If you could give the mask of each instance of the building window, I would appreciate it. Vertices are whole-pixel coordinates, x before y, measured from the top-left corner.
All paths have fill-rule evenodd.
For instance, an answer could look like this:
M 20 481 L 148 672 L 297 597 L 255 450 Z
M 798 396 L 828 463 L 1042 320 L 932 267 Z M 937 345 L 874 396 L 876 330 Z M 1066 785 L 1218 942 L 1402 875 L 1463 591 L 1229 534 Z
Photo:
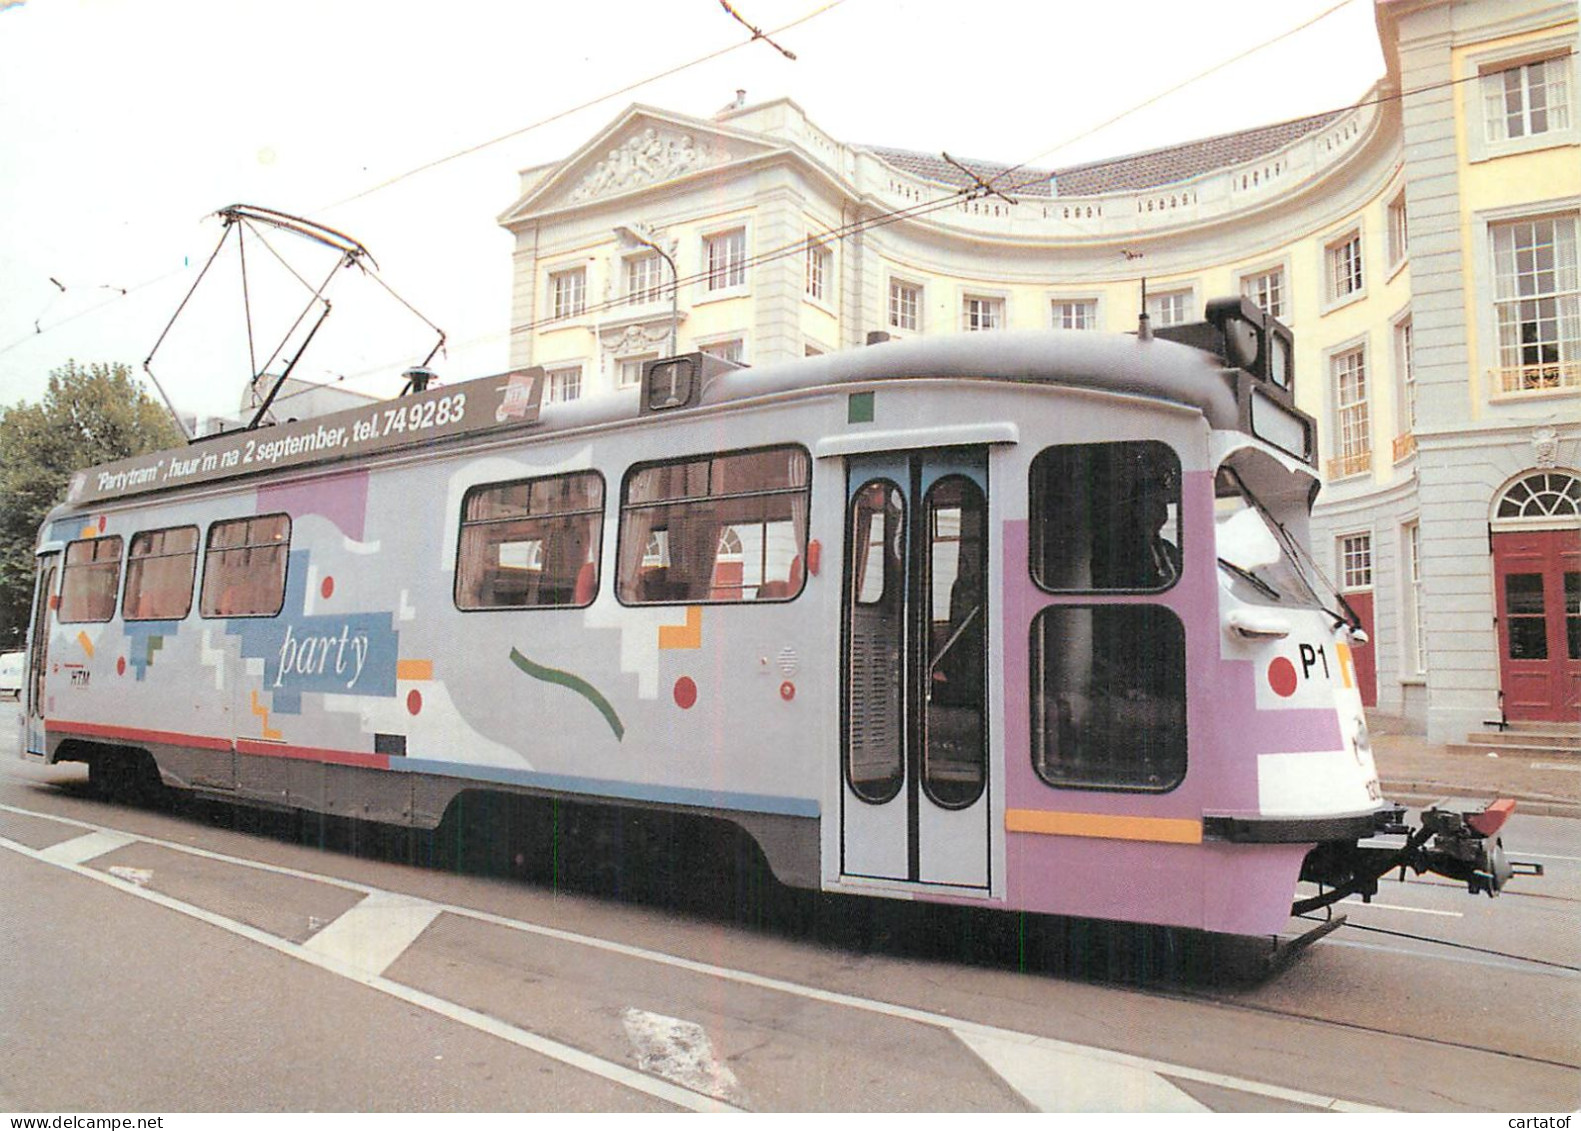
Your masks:
M 1284 272 L 1281 267 L 1243 277 L 1241 281 L 1241 292 L 1244 297 L 1249 298 L 1268 316 L 1283 319 L 1285 315 L 1285 287 Z
M 603 506 L 603 480 L 597 472 L 585 472 L 478 486 L 468 490 L 463 502 L 454 591 L 455 604 L 460 609 L 582 607 L 591 604 L 596 593 Z
M 636 357 L 622 358 L 617 361 L 617 374 L 618 388 L 623 389 L 637 387 L 641 382 L 644 364 L 657 358 L 657 354 L 647 354 Z
M 1406 669 L 1419 676 L 1425 674 L 1427 651 L 1423 593 L 1420 528 L 1418 522 L 1413 521 L 1402 526 L 1402 547 L 1405 567 L 1404 574 Z
M 1371 538 L 1370 533 L 1359 533 L 1340 537 L 1338 541 L 1341 566 L 1342 588 L 1347 591 L 1372 589 L 1373 569 Z
M 1569 126 L 1569 86 L 1570 64 L 1568 57 L 1557 57 L 1484 74 L 1481 79 L 1488 142 L 1501 142 L 1566 130 Z
M 198 552 L 198 527 L 188 526 L 138 533 L 132 539 L 128 555 L 126 584 L 122 606 L 124 620 L 182 620 L 190 613 Z
M 578 399 L 582 390 L 582 367 L 578 365 L 565 367 L 546 369 L 545 403 L 561 403 Z
M 1360 234 L 1358 230 L 1327 246 L 1326 251 L 1328 297 L 1331 303 L 1342 301 L 1361 292 L 1364 284 Z
M 805 448 L 786 446 L 754 451 L 696 456 L 677 461 L 638 465 L 628 473 L 623 490 L 617 589 L 620 600 L 628 604 L 790 601 L 802 591 L 811 459 Z
M 824 302 L 827 296 L 827 284 L 833 254 L 826 248 L 820 245 L 809 243 L 806 252 L 806 263 L 805 294 L 814 301 Z
M 1497 517 L 1501 519 L 1537 519 L 1541 520 L 1581 518 L 1581 479 L 1569 474 L 1558 472 L 1540 472 L 1528 476 L 1511 485 L 1498 504 Z
M 746 237 L 744 228 L 730 231 L 707 237 L 704 241 L 704 256 L 707 273 L 706 287 L 710 292 L 745 285 L 745 259 Z
M 1395 324 L 1395 353 L 1398 382 L 1398 417 L 1394 456 L 1396 461 L 1404 459 L 1417 449 L 1414 437 L 1417 418 L 1412 320 L 1408 317 Z
M 113 617 L 119 587 L 123 541 L 118 535 L 74 541 L 68 545 L 63 568 L 58 616 L 60 623 L 106 622 Z
M 1071 301 L 1054 300 L 1052 304 L 1052 324 L 1055 329 L 1088 330 L 1097 328 L 1097 300 Z
M 201 588 L 200 615 L 206 618 L 277 615 L 283 605 L 291 528 L 290 518 L 283 513 L 216 522 L 209 527 Z
M 1498 392 L 1510 393 L 1581 387 L 1581 283 L 1578 279 L 1576 215 L 1568 215 L 1492 225 L 1491 231 L 1495 271 L 1495 316 L 1499 357 Z
M 702 353 L 725 361 L 737 364 L 744 364 L 744 344 L 742 339 L 735 338 L 702 345 L 699 348 Z
M 1336 458 L 1330 461 L 1329 478 L 1340 478 L 1365 472 L 1370 468 L 1371 445 L 1365 350 L 1358 347 L 1331 357 L 1331 372 L 1338 440 Z
M 1156 327 L 1166 327 L 1184 324 L 1190 320 L 1192 303 L 1192 292 L 1187 290 L 1149 294 L 1147 304 L 1148 312 L 1152 325 Z
M 586 290 L 586 268 L 577 268 L 572 270 L 555 272 L 550 275 L 550 302 L 553 318 L 560 319 L 577 316 L 585 312 Z
M 625 263 L 625 289 L 628 303 L 634 305 L 660 301 L 663 296 L 666 280 L 665 266 L 657 254 L 648 254 L 626 258 Z
M 1004 299 L 969 295 L 963 299 L 963 329 L 967 331 L 981 331 L 1002 329 L 1004 324 Z
M 1408 227 L 1405 194 L 1403 190 L 1388 206 L 1387 212 L 1388 228 L 1388 250 L 1390 266 L 1394 266 L 1403 262 L 1408 256 Z
M 905 330 L 916 331 L 920 329 L 920 316 L 922 293 L 922 288 L 914 284 L 891 279 L 889 290 L 889 324 L 892 328 Z

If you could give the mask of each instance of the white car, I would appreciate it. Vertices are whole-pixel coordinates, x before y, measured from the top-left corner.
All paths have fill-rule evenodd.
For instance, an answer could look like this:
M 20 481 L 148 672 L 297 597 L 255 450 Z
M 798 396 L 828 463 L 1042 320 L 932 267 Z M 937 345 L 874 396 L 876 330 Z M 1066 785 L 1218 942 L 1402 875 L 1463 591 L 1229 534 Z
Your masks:
M 19 700 L 23 683 L 25 653 L 21 651 L 0 653 L 0 700 Z

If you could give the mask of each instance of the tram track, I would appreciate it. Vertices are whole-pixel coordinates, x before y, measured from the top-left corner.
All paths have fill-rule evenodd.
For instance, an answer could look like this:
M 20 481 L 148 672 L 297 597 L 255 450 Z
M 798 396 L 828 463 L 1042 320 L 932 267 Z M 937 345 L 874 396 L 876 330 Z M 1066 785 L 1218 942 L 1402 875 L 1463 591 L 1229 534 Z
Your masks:
M 1307 1012 L 1258 1004 L 1214 994 L 1184 991 L 1162 995 L 1177 1000 L 1210 1004 L 1229 1010 L 1266 1017 L 1275 1017 L 1301 1021 L 1364 1035 L 1381 1036 L 1412 1041 L 1422 1045 L 1492 1056 L 1513 1062 L 1565 1070 L 1581 1070 L 1581 1057 L 1568 1061 L 1536 1056 L 1492 1047 L 1487 1045 L 1403 1032 L 1399 1030 L 1350 1022 Z
M 588 1051 L 521 1028 L 497 1016 L 434 995 L 382 974 L 394 959 L 383 959 L 379 968 L 364 968 L 336 946 L 299 945 L 145 886 L 149 880 L 130 876 L 124 867 L 97 871 L 92 862 L 129 846 L 151 847 L 204 861 L 342 888 L 360 894 L 368 905 L 428 903 L 426 923 L 443 914 L 525 935 L 798 999 L 946 1032 L 994 1068 L 996 1056 L 1023 1068 L 1029 1050 L 1069 1069 L 1072 1061 L 1080 1067 L 1073 1075 L 1124 1082 L 1122 1093 L 1144 1077 L 1167 1091 L 1171 1078 L 1316 1110 L 1386 1112 L 1385 1108 L 1280 1085 L 1005 1028 L 954 1015 L 797 982 L 455 904 L 430 902 L 331 874 L 278 865 L 45 812 L 0 803 L 0 814 L 65 825 L 81 832 L 40 850 L 0 835 L 1 849 L 103 884 L 350 979 L 366 987 L 494 1035 L 572 1067 L 616 1081 L 690 1110 L 733 1110 L 734 1104 L 648 1076 Z
M 1434 1049 L 1496 1058 L 1496 1063 L 1570 1072 L 1581 1065 L 1566 1059 L 1504 1049 L 1492 1043 L 1410 1031 L 1410 1025 L 1373 1024 L 1289 1005 L 1247 1000 L 1245 994 L 1179 984 L 1164 985 L 1133 980 L 1073 977 L 1057 968 L 1041 970 L 1058 980 L 1084 982 L 1100 990 L 1111 989 L 1139 993 L 1158 1000 L 1210 1007 L 1234 1015 L 1292 1022 L 1370 1040 L 1380 1038 L 1408 1041 L 1429 1052 Z M 538 923 L 525 923 L 476 908 L 444 903 L 438 905 L 440 912 L 643 962 L 661 961 L 712 978 L 785 990 L 791 984 L 747 970 L 698 963 L 675 954 L 664 954 L 611 939 L 564 931 Z M 234 866 L 303 878 L 369 893 L 381 890 L 335 874 L 346 869 L 312 870 L 295 869 L 222 852 L 215 852 L 152 834 L 146 820 L 113 821 L 114 825 L 140 826 L 142 832 L 113 827 L 102 820 L 87 821 L 29 807 L 0 805 L 0 811 L 31 819 L 60 822 L 97 833 L 107 832 L 138 842 Z M 810 994 L 818 1000 L 937 1026 L 950 1026 L 952 1032 L 981 1030 L 1002 1041 L 1007 1031 L 969 1019 L 976 1010 L 955 1009 L 947 1016 L 906 1005 L 822 989 L 815 986 L 794 986 L 794 992 Z M 1512 954 L 1498 956 L 1499 969 L 1512 973 L 1571 978 L 1576 972 L 1560 963 L 1541 965 L 1543 960 Z M 893 949 L 882 946 L 864 956 L 861 965 L 876 957 L 906 959 L 906 948 Z M 993 1016 L 995 995 L 986 996 L 982 1016 Z M 1409 940 L 1428 945 L 1446 940 L 1410 935 Z M 1493 966 L 1495 955 L 1472 957 L 1478 965 Z M 1010 1031 L 1017 1040 L 1048 1040 L 1031 1034 Z M 129 810 L 124 816 L 158 816 L 145 810 Z M 959 997 L 950 978 L 937 983 Z M 675 910 L 660 904 L 653 909 L 662 915 Z M 1190 1073 L 1196 1071 L 1171 1064 L 1171 1071 Z M 771 936 L 782 929 L 771 923 L 766 927 Z M 1561 897 L 1547 897 L 1549 902 L 1574 903 Z M 1540 893 L 1524 893 L 1527 900 L 1540 899 Z M 1031 977 L 1036 977 L 1040 969 L 1033 963 Z M 1392 954 L 1401 955 L 1404 951 L 1390 946 Z M 1015 972 L 1012 966 L 999 965 L 1006 972 Z M 1246 992 L 1257 993 L 1260 987 L 1250 986 Z M 1348 940 L 1331 940 L 1353 946 Z

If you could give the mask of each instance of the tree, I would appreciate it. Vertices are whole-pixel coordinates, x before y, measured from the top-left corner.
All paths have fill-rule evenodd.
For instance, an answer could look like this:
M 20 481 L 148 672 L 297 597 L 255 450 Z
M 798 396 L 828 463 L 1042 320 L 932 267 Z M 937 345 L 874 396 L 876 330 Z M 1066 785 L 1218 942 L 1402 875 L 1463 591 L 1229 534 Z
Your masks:
M 84 368 L 72 361 L 51 373 L 47 392 L 39 404 L 22 403 L 0 411 L 0 649 L 20 648 L 26 633 L 33 586 L 35 547 L 40 526 L 48 511 L 63 499 L 70 476 L 75 470 L 145 452 L 184 445 L 184 436 L 165 410 L 148 397 L 125 364 L 92 363 Z

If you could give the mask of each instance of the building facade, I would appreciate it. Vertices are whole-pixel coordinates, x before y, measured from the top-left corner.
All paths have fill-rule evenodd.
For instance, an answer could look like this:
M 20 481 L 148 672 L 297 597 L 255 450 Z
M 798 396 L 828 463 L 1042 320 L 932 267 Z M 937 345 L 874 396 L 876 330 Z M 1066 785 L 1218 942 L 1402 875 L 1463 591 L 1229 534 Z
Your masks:
M 1026 328 L 1133 330 L 1144 304 L 1155 326 L 1199 319 L 1206 299 L 1241 292 L 1295 330 L 1298 403 L 1319 420 L 1325 482 L 1313 524 L 1317 562 L 1363 616 L 1373 642 L 1356 653 L 1368 701 L 1441 741 L 1457 741 L 1489 719 L 1577 722 L 1581 679 L 1581 114 L 1576 91 L 1577 5 L 1540 0 L 1378 0 L 1374 11 L 1388 73 L 1355 107 L 1077 168 L 1040 170 L 836 142 L 791 101 L 735 102 L 709 120 L 634 105 L 564 161 L 523 171 L 519 199 L 498 219 L 515 237 L 511 362 L 545 366 L 548 399 L 617 394 L 636 386 L 644 360 L 696 348 L 751 365 L 863 345 L 875 332 L 897 337 Z

